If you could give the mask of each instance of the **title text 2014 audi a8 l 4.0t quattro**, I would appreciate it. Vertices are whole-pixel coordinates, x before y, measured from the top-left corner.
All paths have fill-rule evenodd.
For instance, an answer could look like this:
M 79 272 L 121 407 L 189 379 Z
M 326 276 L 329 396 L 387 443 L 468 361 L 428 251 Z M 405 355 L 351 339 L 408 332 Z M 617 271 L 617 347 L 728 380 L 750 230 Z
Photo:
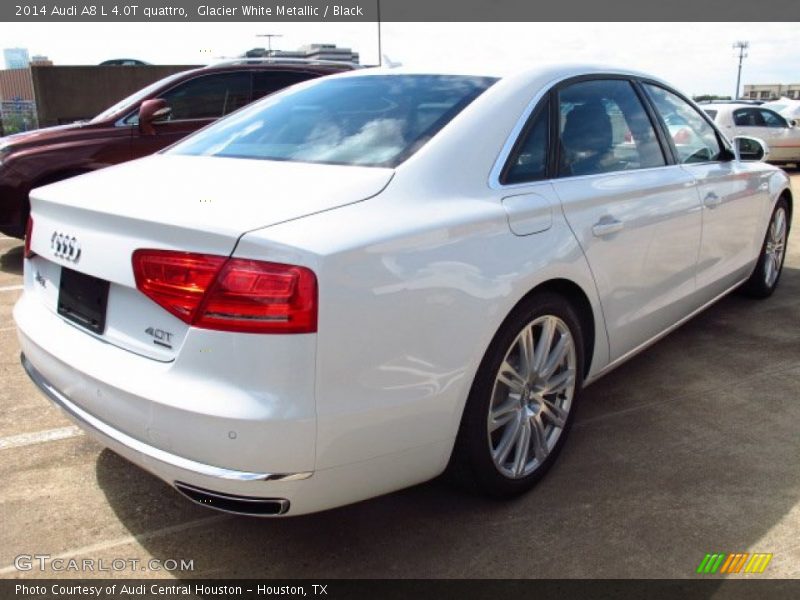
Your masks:
M 14 310 L 26 370 L 43 392 L 103 443 L 205 505 L 249 515 L 303 514 L 357 501 L 430 479 L 448 469 L 492 496 L 510 496 L 528 490 L 551 466 L 566 438 L 581 389 L 735 287 L 762 298 L 772 294 L 780 277 L 793 204 L 787 176 L 774 166 L 741 160 L 740 146 L 766 156 L 767 147 L 754 139 L 727 140 L 701 110 L 665 83 L 639 73 L 590 67 L 547 67 L 504 78 L 398 70 L 350 73 L 302 84 L 243 109 L 160 154 L 34 190 L 26 248 L 24 292 Z M 678 121 L 692 132 L 674 140 L 669 123 Z

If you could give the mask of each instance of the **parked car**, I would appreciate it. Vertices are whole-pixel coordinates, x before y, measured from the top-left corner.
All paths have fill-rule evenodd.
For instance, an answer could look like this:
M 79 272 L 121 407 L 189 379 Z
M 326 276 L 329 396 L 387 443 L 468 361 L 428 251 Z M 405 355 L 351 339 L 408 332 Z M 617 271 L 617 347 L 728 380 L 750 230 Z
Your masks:
M 41 129 L 0 138 L 0 232 L 22 238 L 29 208 L 28 195 L 32 188 L 150 154 L 171 144 L 222 116 L 234 111 L 254 100 L 287 86 L 321 76 L 353 69 L 355 65 L 344 63 L 262 59 L 258 60 L 234 60 L 169 76 L 125 98 L 89 121 Z
M 246 515 L 298 515 L 358 501 L 431 479 L 446 470 L 492 496 L 507 497 L 525 492 L 550 468 L 567 438 L 581 390 L 732 290 L 767 298 L 779 283 L 793 206 L 788 176 L 775 166 L 740 160 L 741 137 L 730 143 L 703 111 L 666 83 L 642 74 L 588 67 L 539 68 L 505 78 L 384 69 L 343 74 L 295 86 L 233 114 L 159 154 L 34 190 L 24 264 L 24 291 L 14 310 L 24 367 L 37 386 L 94 437 L 204 506 Z M 704 147 L 682 150 L 673 143 L 667 123 L 676 113 Z
M 778 100 L 766 103 L 763 106 L 778 113 L 792 124 L 797 125 L 797 121 L 800 120 L 800 100 L 784 97 L 783 97 Z
M 739 136 L 750 136 L 758 138 L 766 142 L 769 150 L 769 161 L 776 164 L 788 164 L 800 162 L 800 129 L 776 112 L 764 106 L 746 106 L 727 104 L 708 104 L 701 107 L 713 118 L 724 134 L 730 137 Z
M 150 64 L 150 63 L 137 59 L 123 58 L 119 58 L 117 59 L 109 59 L 99 63 L 99 66 L 146 66 Z

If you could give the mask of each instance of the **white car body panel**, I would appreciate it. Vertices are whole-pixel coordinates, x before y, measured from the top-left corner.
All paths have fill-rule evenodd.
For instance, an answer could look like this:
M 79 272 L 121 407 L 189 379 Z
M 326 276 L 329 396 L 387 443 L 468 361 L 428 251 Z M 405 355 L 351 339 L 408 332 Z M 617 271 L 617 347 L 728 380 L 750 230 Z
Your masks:
M 441 473 L 448 463 L 470 387 L 491 340 L 516 304 L 542 284 L 570 290 L 581 297 L 594 330 L 587 349 L 586 382 L 593 381 L 747 276 L 754 266 L 772 207 L 789 188 L 786 174 L 761 162 L 677 166 L 505 185 L 498 182 L 499 168 L 538 99 L 558 81 L 589 73 L 629 73 L 597 67 L 576 66 L 538 69 L 499 80 L 406 161 L 393 169 L 209 157 L 158 155 L 32 191 L 33 257 L 25 260 L 25 291 L 14 311 L 27 369 L 45 392 L 108 446 L 172 484 L 180 482 L 229 494 L 287 499 L 292 515 L 331 508 L 425 481 Z M 313 270 L 318 280 L 318 330 L 307 334 L 240 334 L 189 327 L 136 290 L 130 256 L 139 248 L 178 250 L 297 265 Z M 63 320 L 55 309 L 61 267 L 70 267 L 111 282 L 107 332 L 97 336 Z M 49 239 L 56 230 L 80 238 L 83 253 L 78 263 L 54 257 Z M 176 335 L 172 349 L 153 348 L 143 331 L 150 326 L 167 329 Z M 607 215 L 623 222 L 621 232 L 594 236 L 592 228 Z M 360 77 L 403 72 L 374 70 L 336 77 Z M 721 201 L 712 208 L 704 202 L 712 191 Z

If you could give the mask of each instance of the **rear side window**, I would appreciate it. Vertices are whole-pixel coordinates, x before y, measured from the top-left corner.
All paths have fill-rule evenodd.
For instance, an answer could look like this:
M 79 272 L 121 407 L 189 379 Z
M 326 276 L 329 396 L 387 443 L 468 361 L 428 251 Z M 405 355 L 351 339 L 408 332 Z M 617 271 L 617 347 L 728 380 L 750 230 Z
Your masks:
M 716 161 L 720 159 L 723 149 L 716 131 L 700 113 L 687 102 L 675 94 L 659 86 L 651 84 L 644 84 L 645 89 L 651 98 L 666 125 L 676 151 L 679 163 L 684 164 L 702 162 Z
M 576 83 L 562 89 L 559 93 L 560 151 L 559 176 L 585 175 L 664 166 L 666 162 L 654 128 L 630 81 L 615 80 L 593 80 Z
M 543 105 L 539 107 L 519 139 L 501 177 L 501 184 L 513 184 L 534 181 L 544 179 L 547 173 L 547 162 L 549 143 L 549 101 L 545 101 Z
M 706 109 L 705 111 L 709 116 L 712 120 L 715 120 L 718 113 L 718 111 L 716 110 L 710 109 Z
M 365 75 L 367 76 L 321 79 L 305 86 L 268 97 L 237 114 L 191 136 L 171 149 L 170 153 L 333 164 L 395 167 L 419 149 L 497 79 L 482 77 L 429 75 Z
M 767 109 L 758 109 L 766 126 L 776 128 L 783 128 L 788 127 L 788 125 L 784 118 L 772 111 Z
M 737 126 L 742 126 L 749 127 L 747 126 L 763 127 L 765 124 L 760 111 L 752 108 L 737 109 L 733 114 L 734 124 Z
M 160 97 L 168 102 L 172 110 L 169 119 L 174 120 L 218 118 L 234 111 L 250 102 L 250 93 L 251 79 L 249 71 L 207 75 L 193 79 L 166 92 Z

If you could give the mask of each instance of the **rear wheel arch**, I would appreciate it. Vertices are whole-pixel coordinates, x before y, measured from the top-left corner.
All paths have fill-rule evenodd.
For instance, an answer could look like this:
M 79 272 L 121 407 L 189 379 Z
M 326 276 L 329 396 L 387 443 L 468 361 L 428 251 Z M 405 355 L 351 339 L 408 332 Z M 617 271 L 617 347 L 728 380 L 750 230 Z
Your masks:
M 784 189 L 780 195 L 778 200 L 785 199 L 788 208 L 787 223 L 787 227 L 789 231 L 791 229 L 793 210 L 793 199 L 791 191 L 788 189 Z
M 565 298 L 576 312 L 580 320 L 584 346 L 584 379 L 588 374 L 591 367 L 594 350 L 596 326 L 592 306 L 588 296 L 578 284 L 568 279 L 552 279 L 539 284 L 528 292 L 515 306 L 511 312 L 517 309 L 517 307 L 533 295 L 547 291 L 555 293 Z
M 483 416 L 487 410 L 491 411 L 492 394 L 488 394 L 487 382 L 493 378 L 504 351 L 513 337 L 519 335 L 519 329 L 533 314 L 535 323 L 542 318 L 554 319 L 567 327 L 578 344 L 577 355 L 573 354 L 579 374 L 575 376 L 573 392 L 569 392 L 572 404 L 579 393 L 589 368 L 594 349 L 595 327 L 592 307 L 588 297 L 581 287 L 573 281 L 564 279 L 552 279 L 538 284 L 518 300 L 498 326 L 484 352 L 474 376 L 460 416 L 458 429 L 450 455 L 446 471 L 447 477 L 456 483 L 500 497 L 514 495 L 528 489 L 547 471 L 560 450 L 574 411 L 568 412 L 561 436 L 544 462 L 531 473 L 518 481 L 509 482 L 495 473 L 496 467 L 487 469 L 484 444 L 485 428 Z M 530 383 L 532 390 L 544 380 Z M 484 406 L 486 398 L 490 404 L 488 409 Z

